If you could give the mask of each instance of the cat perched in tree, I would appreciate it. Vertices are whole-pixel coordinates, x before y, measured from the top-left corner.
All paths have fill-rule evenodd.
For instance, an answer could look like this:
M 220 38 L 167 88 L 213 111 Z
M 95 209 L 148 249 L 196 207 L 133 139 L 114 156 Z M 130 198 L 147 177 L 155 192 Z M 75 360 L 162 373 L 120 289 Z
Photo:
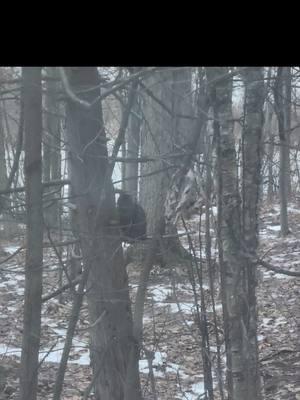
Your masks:
M 146 237 L 146 215 L 142 207 L 127 193 L 121 192 L 118 199 L 117 204 L 117 209 L 118 207 L 120 225 L 124 236 L 124 241 L 131 242 L 138 240 L 144 240 Z

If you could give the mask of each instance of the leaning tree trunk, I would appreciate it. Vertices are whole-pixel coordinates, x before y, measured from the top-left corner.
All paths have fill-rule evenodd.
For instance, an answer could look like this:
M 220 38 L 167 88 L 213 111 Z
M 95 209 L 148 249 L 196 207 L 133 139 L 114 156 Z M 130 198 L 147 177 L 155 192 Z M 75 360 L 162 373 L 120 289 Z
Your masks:
M 70 153 L 71 182 L 78 214 L 78 223 L 83 259 L 84 269 L 90 269 L 87 287 L 87 296 L 91 327 L 90 332 L 91 360 L 94 376 L 96 400 L 123 400 L 127 376 L 128 359 L 131 348 L 135 345 L 132 334 L 132 319 L 126 270 L 123 264 L 123 257 L 119 231 L 116 226 L 115 205 L 111 176 L 107 155 L 106 139 L 102 115 L 101 102 L 96 99 L 100 96 L 98 71 L 95 67 L 69 68 L 70 86 L 68 92 L 80 93 L 80 100 L 76 99 L 72 93 L 67 105 L 67 137 Z M 140 399 L 139 377 L 137 376 L 133 384 L 136 385 L 132 399 Z M 94 103 L 91 107 L 85 107 L 84 102 Z
M 243 243 L 241 239 L 242 232 L 241 227 L 241 214 L 240 209 L 241 201 L 238 189 L 235 142 L 233 131 L 232 104 L 232 79 L 225 75 L 229 72 L 227 67 L 218 67 L 216 68 L 207 68 L 208 82 L 214 115 L 214 134 L 217 140 L 218 156 L 218 215 L 220 231 L 220 247 L 221 285 L 224 319 L 227 369 L 228 395 L 230 400 L 255 400 L 259 398 L 253 389 L 249 391 L 251 375 L 248 370 L 247 363 L 251 360 L 250 349 L 249 324 L 248 320 L 250 312 L 248 292 L 244 289 L 248 287 L 248 259 L 243 254 Z M 257 382 L 251 383 L 256 386 Z
M 263 114 L 263 108 L 265 96 L 264 91 L 264 74 L 263 67 L 249 68 L 243 72 L 243 76 L 245 88 L 243 142 L 243 210 L 243 238 L 245 247 L 250 253 L 256 254 L 258 246 L 258 206 L 261 178 L 261 144 L 264 117 Z M 246 368 L 247 375 L 246 380 L 248 387 L 247 391 L 249 399 L 260 399 L 260 381 L 258 355 L 257 332 L 257 316 L 256 297 L 257 275 L 257 265 L 249 260 L 246 266 L 245 288 L 247 299 L 247 316 L 244 316 L 244 321 L 247 333 L 248 357 Z
M 155 230 L 154 226 L 164 215 L 167 192 L 172 193 L 174 184 L 179 194 L 182 188 L 181 184 L 192 164 L 190 151 L 194 152 L 199 142 L 199 136 L 198 129 L 195 136 L 196 125 L 193 113 L 191 94 L 191 70 L 177 68 L 162 71 L 148 80 L 147 84 L 151 89 L 146 90 L 147 98 L 143 109 L 146 120 L 142 137 L 141 151 L 143 157 L 155 157 L 158 161 L 141 164 L 141 176 L 145 175 L 145 179 L 141 180 L 140 191 L 142 203 L 147 212 L 148 232 L 151 236 Z M 185 253 L 177 237 L 163 241 L 164 261 L 168 263 L 181 256 Z M 173 218 L 169 218 L 166 227 L 166 233 L 176 235 L 177 231 Z M 178 204 L 179 198 L 174 200 Z M 170 179 L 174 173 L 174 179 Z
M 172 175 L 169 185 L 165 205 L 165 211 L 168 230 L 178 232 L 173 227 L 178 218 L 185 215 L 185 210 L 189 208 L 199 197 L 200 190 L 199 183 L 200 180 L 196 181 L 193 173 L 195 160 L 199 160 L 204 150 L 204 129 L 206 125 L 209 105 L 206 88 L 205 76 L 205 72 L 204 68 L 199 68 L 198 77 L 197 105 L 193 108 L 193 101 L 190 96 L 191 92 L 191 70 L 179 73 L 176 69 L 173 75 L 172 95 L 173 137 L 173 153 L 170 162 L 174 164 L 175 168 L 171 171 Z M 178 245 L 179 240 L 171 240 L 168 245 L 173 253 L 177 254 L 179 249 L 181 254 L 185 257 L 185 252 Z
M 42 291 L 43 236 L 42 181 L 41 145 L 42 131 L 42 102 L 41 79 L 41 67 L 23 67 L 22 72 L 24 91 L 25 144 L 25 171 L 27 225 L 25 273 L 25 286 L 24 319 L 20 377 L 20 400 L 35 400 L 37 396 L 37 391 L 41 319 Z

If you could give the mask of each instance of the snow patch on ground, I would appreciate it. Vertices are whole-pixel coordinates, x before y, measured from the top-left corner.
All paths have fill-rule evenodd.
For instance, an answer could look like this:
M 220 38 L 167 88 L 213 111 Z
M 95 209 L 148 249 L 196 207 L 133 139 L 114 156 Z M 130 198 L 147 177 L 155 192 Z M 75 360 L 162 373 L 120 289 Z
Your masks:
M 162 302 L 164 301 L 170 296 L 171 292 L 170 288 L 162 285 L 158 285 L 157 287 L 153 288 L 149 288 L 149 293 L 153 298 L 154 301 L 158 303 L 158 302 Z
M 194 303 L 189 303 L 181 302 L 179 303 L 170 303 L 168 304 L 170 308 L 169 308 L 172 313 L 182 312 L 186 314 L 191 314 L 195 311 L 195 307 Z
M 198 383 L 192 385 L 192 389 L 191 389 L 193 393 L 190 393 L 186 392 L 184 396 L 184 399 L 187 400 L 197 400 L 201 398 L 200 396 L 203 396 L 205 392 L 204 387 L 204 382 L 202 381 Z
M 15 246 L 11 245 L 9 246 L 5 246 L 3 249 L 10 254 L 12 254 L 16 252 L 20 247 L 21 246 Z
M 152 362 L 152 367 L 155 378 L 165 378 L 165 374 L 174 374 L 179 376 L 180 380 L 188 379 L 189 377 L 177 363 L 167 362 L 167 353 L 158 351 L 154 353 L 154 358 Z M 183 399 L 187 399 L 194 400 L 198 399 L 204 392 L 204 385 L 203 381 L 199 381 L 201 382 L 196 383 L 191 386 L 191 390 L 187 391 L 183 394 Z M 149 367 L 148 360 L 144 359 L 139 361 L 139 371 L 145 374 L 149 374 Z
M 46 349 L 40 350 L 39 355 L 39 361 L 59 363 L 60 362 L 63 350 L 63 343 L 58 343 L 54 348 L 50 349 Z M 69 363 L 84 365 L 90 365 L 90 360 L 89 353 L 86 349 L 86 345 L 82 342 L 78 341 L 78 344 L 76 344 L 76 350 L 80 347 L 85 350 L 80 356 L 79 359 L 73 360 L 69 359 Z M 15 348 L 4 344 L 0 344 L 0 355 L 13 356 L 21 357 L 21 348 Z M 77 342 L 74 339 L 73 342 Z
M 300 214 L 300 210 L 297 208 L 291 207 L 287 207 L 288 212 L 297 213 L 295 214 Z
M 14 355 L 20 357 L 21 355 L 21 348 L 17 348 L 11 347 L 7 345 L 3 344 L 0 344 L 0 355 L 12 356 Z
M 274 231 L 279 232 L 281 230 L 281 226 L 279 225 L 274 225 L 272 226 L 268 226 L 268 229 Z

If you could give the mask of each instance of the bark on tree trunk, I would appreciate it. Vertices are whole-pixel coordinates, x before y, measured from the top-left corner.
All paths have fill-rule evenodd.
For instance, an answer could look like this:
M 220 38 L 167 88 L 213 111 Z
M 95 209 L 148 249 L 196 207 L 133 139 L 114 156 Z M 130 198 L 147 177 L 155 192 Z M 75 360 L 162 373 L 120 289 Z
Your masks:
M 243 142 L 244 146 L 243 153 L 243 188 L 244 192 L 243 197 L 244 201 L 243 208 L 243 236 L 245 248 L 252 253 L 256 254 L 258 245 L 258 207 L 261 176 L 261 142 L 263 126 L 263 108 L 265 96 L 263 79 L 264 77 L 263 67 L 257 68 L 249 68 L 243 74 L 245 89 L 244 111 L 245 113 L 243 135 Z M 248 260 L 245 270 L 247 274 L 245 278 L 245 287 L 248 304 L 248 314 L 244 318 L 247 333 L 248 349 L 248 361 L 246 366 L 248 387 L 247 391 L 249 399 L 260 399 L 260 381 L 258 357 L 257 328 L 256 292 L 257 280 L 257 268 L 254 263 Z
M 19 125 L 15 149 L 13 162 L 7 179 L 6 190 L 10 189 L 14 181 L 17 182 L 19 173 L 19 165 L 21 156 L 21 152 L 23 148 L 23 142 L 24 120 L 24 107 L 23 103 L 22 92 L 21 91 L 20 106 Z M 17 222 L 11 213 L 7 213 L 3 218 L 7 218 L 7 226 L 6 233 L 8 237 L 14 237 L 18 232 L 18 227 Z M 3 108 L 4 118 L 6 122 L 6 127 L 9 133 L 9 127 L 6 107 L 3 103 Z M 6 204 L 7 208 L 12 204 L 9 200 Z M 3 203 L 0 203 L 0 208 Z
M 155 174 L 141 179 L 140 186 L 140 193 L 141 203 L 146 211 L 147 217 L 147 235 L 153 235 L 158 221 L 164 216 L 164 203 L 169 180 L 169 172 L 167 171 L 168 163 L 161 158 L 154 162 L 143 163 L 141 166 L 141 175 Z M 146 120 L 142 134 L 141 153 L 142 157 L 158 157 L 171 151 L 173 139 L 172 136 L 172 118 L 152 97 L 147 97 L 147 101 L 144 106 L 144 113 Z M 172 93 L 170 89 L 170 75 L 169 71 L 162 71 L 147 80 L 147 84 L 151 87 L 152 91 L 156 98 L 170 109 Z
M 125 162 L 124 161 L 121 165 L 121 170 L 122 186 L 122 190 L 126 190 L 126 182 L 125 177 L 126 179 L 126 173 L 127 167 Z M 125 158 L 126 156 L 126 144 L 125 140 L 122 144 L 121 148 L 122 154 L 122 158 Z
M 110 171 L 107 158 L 107 151 L 101 105 L 96 99 L 99 95 L 99 79 L 97 68 L 91 67 L 69 68 L 70 87 L 76 94 L 81 90 L 80 99 L 94 104 L 88 109 L 70 99 L 67 105 L 67 135 L 70 152 L 71 182 L 78 213 L 78 221 L 84 268 L 90 269 L 87 287 L 87 295 L 91 327 L 91 359 L 94 376 L 96 400 L 123 400 L 125 391 L 129 353 L 134 344 L 132 328 L 132 319 L 126 271 L 123 264 L 123 258 L 119 230 L 116 223 L 115 203 Z M 140 399 L 139 377 L 136 377 L 134 391 L 135 395 L 134 399 Z
M 286 163 L 286 175 L 287 183 L 286 181 L 287 189 L 287 200 L 290 201 L 291 199 L 291 194 L 292 190 L 291 185 L 290 160 L 290 150 L 289 145 L 290 147 L 291 119 L 291 79 L 291 67 L 283 67 L 284 93 L 284 128 L 286 141 L 285 156 L 287 160 Z
M 147 81 L 147 85 L 152 89 L 143 110 L 146 120 L 142 133 L 141 154 L 146 157 L 157 157 L 158 161 L 141 164 L 141 176 L 146 175 L 140 182 L 140 190 L 141 202 L 147 212 L 148 230 L 148 235 L 152 235 L 155 231 L 155 225 L 164 217 L 166 196 L 170 185 L 170 178 L 174 172 L 184 170 L 183 178 L 188 171 L 191 162 L 186 160 L 186 158 L 192 159 L 190 154 L 186 157 L 184 152 L 188 153 L 197 147 L 199 134 L 198 130 L 195 141 L 195 122 L 191 105 L 191 101 L 186 101 L 191 92 L 191 71 L 179 68 L 174 71 L 166 70 L 156 74 Z M 164 262 L 173 262 L 174 254 L 178 259 L 185 253 L 178 239 L 171 238 L 163 241 Z M 172 220 L 166 227 L 166 234 L 176 234 L 177 230 Z M 182 157 L 173 158 L 167 156 L 174 153 L 181 153 Z M 192 149 L 190 147 L 191 142 L 195 142 Z
M 278 120 L 278 130 L 280 142 L 280 160 L 279 183 L 280 209 L 281 235 L 285 236 L 289 233 L 288 218 L 287 208 L 288 194 L 288 184 L 290 177 L 289 154 L 289 143 L 286 128 L 287 125 L 285 109 L 286 95 L 284 73 L 284 67 L 280 67 L 278 68 L 274 91 L 275 108 Z
M 221 284 L 224 319 L 227 366 L 228 396 L 230 400 L 238 400 L 242 399 L 253 400 L 259 399 L 259 393 L 255 394 L 255 390 L 249 386 L 251 376 L 247 365 L 251 357 L 249 353 L 250 344 L 249 329 L 249 318 L 250 314 L 248 293 L 246 289 L 248 285 L 248 260 L 243 254 L 243 248 L 241 222 L 241 201 L 238 189 L 236 160 L 235 139 L 233 133 L 232 110 L 232 80 L 225 76 L 229 69 L 225 67 L 207 68 L 208 84 L 210 88 L 210 96 L 214 113 L 214 128 L 218 151 L 218 219 L 220 238 L 221 243 L 220 248 Z M 216 79 L 224 75 L 223 79 Z M 216 83 L 208 83 L 215 81 Z
M 137 96 L 132 107 L 132 111 L 130 115 L 128 132 L 127 139 L 127 158 L 136 158 L 139 156 L 140 142 L 141 116 L 140 105 L 141 104 Z M 125 190 L 131 194 L 135 199 L 138 199 L 138 175 L 139 167 L 138 163 L 127 163 L 126 166 L 126 173 L 124 174 L 125 178 L 131 178 L 125 180 Z
M 273 116 L 273 112 L 269 103 L 267 103 L 265 122 L 266 140 L 269 141 L 267 148 L 267 174 L 268 178 L 267 189 L 267 199 L 268 203 L 272 203 L 274 198 L 274 177 L 273 173 L 274 153 L 274 137 Z
M 24 322 L 21 361 L 20 382 L 21 400 L 35 400 L 37 396 L 37 390 L 39 354 L 41 319 L 42 289 L 43 240 L 43 223 L 42 190 L 41 140 L 42 136 L 42 103 L 41 80 L 41 67 L 24 67 L 22 71 L 24 94 L 25 136 L 25 166 L 26 196 L 27 230 L 26 244 L 25 279 Z
M 60 140 L 61 133 L 60 126 L 60 108 L 57 96 L 58 96 L 59 84 L 54 80 L 48 80 L 47 83 L 46 110 L 45 125 L 46 131 L 44 137 L 44 162 L 43 169 L 44 181 L 47 182 L 51 180 L 57 180 L 61 178 L 61 156 L 60 149 L 61 145 Z M 45 221 L 50 228 L 55 229 L 58 233 L 60 213 L 60 203 L 58 200 L 60 193 L 50 193 L 54 190 L 49 188 L 48 192 L 51 194 L 47 196 L 47 200 L 44 211 Z M 49 67 L 47 70 L 49 77 L 57 78 L 58 74 L 55 67 Z
M 4 134 L 3 115 L 2 108 L 0 108 L 0 188 L 1 190 L 5 190 L 7 186 L 7 170 L 6 166 L 5 145 L 5 141 Z M 5 234 L 5 236 L 8 230 L 7 221 L 7 215 L 5 209 L 7 206 L 8 202 L 4 200 L 4 196 L 0 201 L 0 211 L 2 215 L 3 223 L 3 234 Z M 2 102 L 1 107 L 3 104 Z

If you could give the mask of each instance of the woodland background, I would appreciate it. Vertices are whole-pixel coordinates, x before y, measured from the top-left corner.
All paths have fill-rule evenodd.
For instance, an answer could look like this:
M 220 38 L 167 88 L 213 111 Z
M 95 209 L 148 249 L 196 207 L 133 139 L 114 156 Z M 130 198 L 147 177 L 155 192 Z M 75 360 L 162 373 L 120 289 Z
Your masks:
M 0 67 L 0 231 L 1 243 L 0 266 L 0 399 L 54 399 L 138 400 L 143 399 L 230 399 L 234 400 L 279 399 L 300 399 L 299 298 L 300 255 L 299 88 L 300 69 L 296 67 Z M 147 218 L 147 239 L 128 241 L 123 236 L 116 200 L 123 190 L 144 208 Z

